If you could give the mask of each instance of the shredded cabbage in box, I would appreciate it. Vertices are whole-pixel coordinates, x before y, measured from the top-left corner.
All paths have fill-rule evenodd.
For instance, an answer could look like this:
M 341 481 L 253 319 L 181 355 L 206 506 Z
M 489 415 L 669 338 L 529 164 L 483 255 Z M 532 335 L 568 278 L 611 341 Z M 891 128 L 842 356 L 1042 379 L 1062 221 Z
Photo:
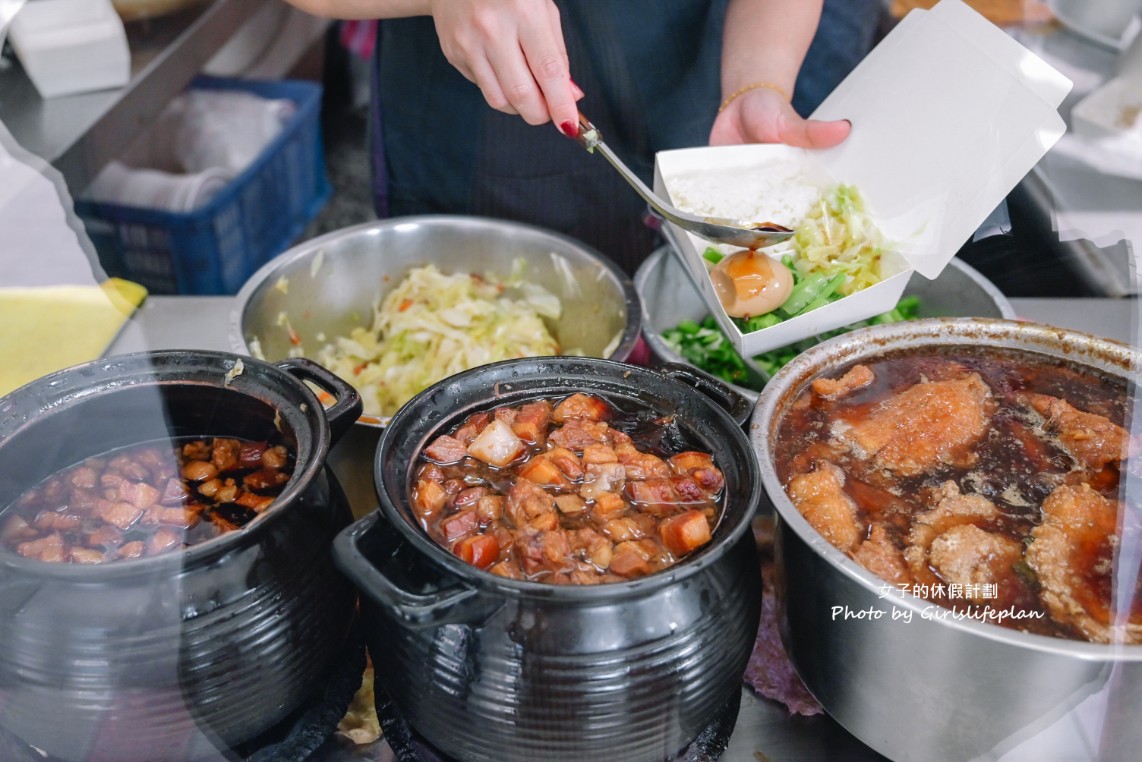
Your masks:
M 517 260 L 508 279 L 464 273 L 445 274 L 433 265 L 416 267 L 378 304 L 374 304 L 372 325 L 353 329 L 349 336 L 336 337 L 319 351 L 316 360 L 352 384 L 362 396 L 366 415 L 390 416 L 415 394 L 450 375 L 491 362 L 519 357 L 559 355 L 560 348 L 542 318 L 559 319 L 562 304 L 555 295 L 535 284 L 522 281 L 524 260 Z
M 842 295 L 850 295 L 882 280 L 881 261 L 886 240 L 867 211 L 863 198 L 854 186 L 840 184 L 822 194 L 817 204 L 797 227 L 793 242 L 796 255 L 793 260 L 794 268 L 803 275 L 818 273 L 829 275 L 844 273 L 846 277 L 836 290 Z

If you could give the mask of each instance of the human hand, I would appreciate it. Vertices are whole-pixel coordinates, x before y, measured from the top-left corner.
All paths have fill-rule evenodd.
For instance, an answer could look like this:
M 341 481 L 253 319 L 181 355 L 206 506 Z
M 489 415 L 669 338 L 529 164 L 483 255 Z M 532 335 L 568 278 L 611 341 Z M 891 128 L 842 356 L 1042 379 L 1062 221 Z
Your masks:
M 783 143 L 791 146 L 810 148 L 826 148 L 839 144 L 850 134 L 851 124 L 844 120 L 827 122 L 803 119 L 781 93 L 767 87 L 758 87 L 735 98 L 717 115 L 710 134 L 709 145 L 726 145 L 752 143 Z
M 584 95 L 572 81 L 558 11 L 551 0 L 430 0 L 430 8 L 442 50 L 447 60 L 469 80 L 478 86 L 489 105 L 504 113 L 520 115 L 528 124 L 536 125 L 551 121 L 565 134 L 574 138 L 578 129 L 578 110 L 575 102 Z

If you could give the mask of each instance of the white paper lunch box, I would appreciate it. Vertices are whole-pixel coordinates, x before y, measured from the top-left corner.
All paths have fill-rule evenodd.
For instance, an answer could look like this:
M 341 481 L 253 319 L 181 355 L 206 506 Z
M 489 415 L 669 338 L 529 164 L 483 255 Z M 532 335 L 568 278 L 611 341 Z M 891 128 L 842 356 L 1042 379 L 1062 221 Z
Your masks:
M 823 188 L 839 182 L 855 186 L 893 249 L 884 257 L 880 283 L 765 329 L 743 335 L 719 303 L 702 254 L 711 244 L 668 223 L 663 228 L 716 319 L 742 355 L 752 356 L 888 311 L 897 303 L 913 271 L 934 279 L 990 213 L 1065 132 L 1065 123 L 1056 110 L 1072 86 L 1069 80 L 959 0 L 943 0 L 930 11 L 912 10 L 812 114 L 816 120 L 850 119 L 854 128 L 846 141 L 832 149 L 813 151 L 780 145 L 749 145 L 691 148 L 657 153 L 654 189 L 680 207 L 742 203 L 735 209 L 718 207 L 718 215 L 795 226 L 801 219 L 777 219 L 765 208 L 749 214 L 751 188 L 756 195 L 759 178 L 786 177 L 796 167 L 799 180 Z M 788 243 L 766 250 L 777 257 Z

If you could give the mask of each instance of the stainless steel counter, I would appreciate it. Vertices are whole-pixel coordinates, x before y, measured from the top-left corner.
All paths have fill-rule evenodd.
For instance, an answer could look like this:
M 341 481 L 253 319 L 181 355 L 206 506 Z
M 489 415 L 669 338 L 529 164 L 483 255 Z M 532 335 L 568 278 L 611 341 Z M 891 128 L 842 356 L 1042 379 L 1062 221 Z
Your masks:
M 780 704 L 758 697 L 744 688 L 738 722 L 723 760 L 731 762 L 830 760 L 860 761 L 882 759 L 827 716 L 806 717 L 790 716 Z M 150 297 L 107 352 L 113 354 L 161 348 L 211 349 L 229 351 L 228 326 L 233 297 Z M 1137 342 L 1140 312 L 1134 299 L 1035 299 L 1011 299 L 1018 317 L 1099 335 L 1124 342 Z M 373 509 L 370 500 L 371 471 L 354 473 L 349 469 L 360 469 L 360 463 L 351 459 L 331 460 L 334 472 L 347 488 L 357 514 Z M 350 762 L 354 760 L 390 760 L 391 752 L 383 742 L 359 748 L 334 739 L 323 745 L 316 758 L 320 762 Z M 350 447 L 369 448 L 370 433 L 353 432 L 362 439 Z
M 104 165 L 119 156 L 144 127 L 152 122 L 171 99 L 181 91 L 241 25 L 274 0 L 217 0 L 167 17 L 127 25 L 131 57 L 131 80 L 125 87 L 47 99 L 42 98 L 18 64 L 0 72 L 0 119 L 24 149 L 48 161 L 61 172 L 73 193 L 81 191 Z

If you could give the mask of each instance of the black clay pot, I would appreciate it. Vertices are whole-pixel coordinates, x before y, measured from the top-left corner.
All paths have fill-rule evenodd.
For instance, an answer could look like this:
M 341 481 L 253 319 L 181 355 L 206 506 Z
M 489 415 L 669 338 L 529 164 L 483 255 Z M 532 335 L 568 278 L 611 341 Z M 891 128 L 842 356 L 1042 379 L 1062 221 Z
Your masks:
M 664 373 L 606 360 L 575 358 L 534 358 L 497 363 L 454 376 L 418 395 L 396 415 L 379 443 L 374 471 L 381 509 L 341 533 L 334 544 L 337 561 L 362 590 L 362 618 L 377 678 L 413 729 L 440 751 L 455 759 L 507 761 L 621 759 L 625 762 L 670 759 L 706 726 L 739 685 L 756 635 L 761 600 L 759 566 L 749 524 L 760 496 L 757 462 L 741 427 L 752 406 L 680 367 Z M 591 586 L 562 586 L 505 579 L 465 564 L 430 539 L 417 526 L 409 502 L 412 470 L 424 445 L 476 411 L 536 398 L 562 396 L 579 390 L 677 417 L 693 448 L 711 452 L 726 476 L 725 504 L 711 543 L 672 568 L 635 581 Z M 737 407 L 738 421 L 694 385 Z
M 178 552 L 93 566 L 48 563 L 0 550 L 0 729 L 60 760 L 179 761 L 216 755 L 271 728 L 298 706 L 342 651 L 354 614 L 355 592 L 333 563 L 330 542 L 352 519 L 346 500 L 324 464 L 330 445 L 360 414 L 360 400 L 350 386 L 303 359 L 271 364 L 224 353 L 169 351 L 120 356 L 68 369 L 31 383 L 0 400 L 0 507 L 42 479 L 89 456 L 141 442 L 178 437 L 229 436 L 260 440 L 279 432 L 297 456 L 293 476 L 273 506 L 244 527 Z M 337 398 L 336 405 L 325 411 L 303 382 L 312 382 Z

